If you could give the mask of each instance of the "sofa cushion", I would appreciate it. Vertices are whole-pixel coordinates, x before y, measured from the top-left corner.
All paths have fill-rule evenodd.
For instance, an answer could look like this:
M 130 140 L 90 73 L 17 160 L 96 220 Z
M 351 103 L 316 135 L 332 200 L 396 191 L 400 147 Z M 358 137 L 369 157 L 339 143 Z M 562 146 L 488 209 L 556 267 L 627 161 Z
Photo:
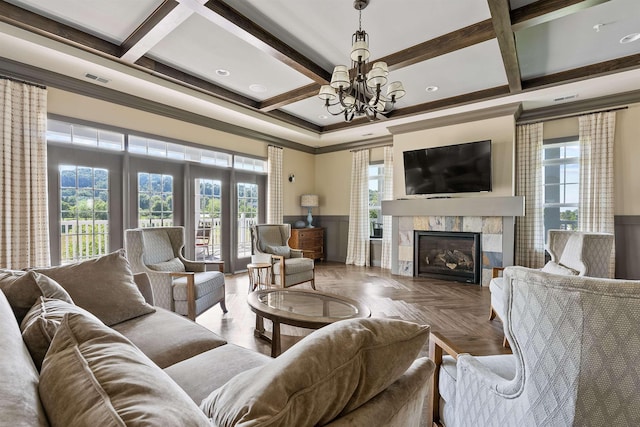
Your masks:
M 62 300 L 41 297 L 26 315 L 20 326 L 23 339 L 38 370 L 40 370 L 45 355 L 64 315 L 69 312 L 80 313 L 94 317 L 89 312 L 75 305 Z
M 180 315 L 161 308 L 156 308 L 155 312 L 111 326 L 117 331 L 121 333 L 130 340 L 157 365 L 164 368 L 213 348 L 226 344 L 226 341 L 209 330 L 198 324 Z M 156 333 L 162 331 L 161 335 Z
M 147 265 L 148 268 L 155 271 L 168 272 L 186 272 L 185 267 L 181 260 L 177 257 L 166 261 L 154 264 Z
M 164 369 L 166 373 L 198 404 L 212 392 L 223 385 L 237 374 L 268 363 L 272 360 L 269 356 L 232 344 L 227 344 L 193 356 Z
M 155 311 L 153 307 L 145 302 L 144 298 L 134 283 L 133 274 L 126 259 L 124 250 L 118 250 L 108 255 L 72 264 L 35 270 L 56 280 L 71 296 L 75 304 L 89 311 L 97 317 L 108 326 Z
M 13 310 L 18 323 L 22 322 L 24 317 L 41 296 L 63 300 L 70 303 L 74 303 L 66 291 L 54 280 L 41 274 L 32 271 L 28 272 L 18 271 L 4 270 L 0 272 L 0 288 L 5 294 Z
M 198 299 L 225 286 L 225 278 L 223 273 L 215 271 L 208 272 L 199 272 L 194 274 L 195 294 L 195 298 Z M 173 279 L 173 299 L 176 301 L 187 301 L 187 277 L 178 277 Z
M 550 261 L 545 264 L 541 270 L 548 273 L 562 275 L 578 275 L 579 273 L 578 271 L 555 262 Z
M 51 425 L 77 426 L 84 425 L 106 426 L 117 425 L 125 426 L 171 425 L 207 426 L 211 424 L 189 397 L 170 378 L 127 339 L 95 318 L 76 313 L 69 313 L 64 316 L 43 363 L 39 386 L 40 396 Z
M 39 375 L 21 335 L 20 330 L 11 307 L 3 292 L 0 293 L 0 425 L 8 427 L 13 426 L 48 426 L 47 420 L 39 398 L 38 387 Z
M 202 401 L 201 408 L 220 426 L 229 426 L 249 422 L 254 427 L 272 425 L 308 426 L 325 424 L 340 415 L 354 410 L 385 389 L 406 371 L 416 358 L 428 338 L 429 327 L 393 319 L 352 319 L 336 322 L 312 333 L 279 357 L 268 364 L 239 374 Z

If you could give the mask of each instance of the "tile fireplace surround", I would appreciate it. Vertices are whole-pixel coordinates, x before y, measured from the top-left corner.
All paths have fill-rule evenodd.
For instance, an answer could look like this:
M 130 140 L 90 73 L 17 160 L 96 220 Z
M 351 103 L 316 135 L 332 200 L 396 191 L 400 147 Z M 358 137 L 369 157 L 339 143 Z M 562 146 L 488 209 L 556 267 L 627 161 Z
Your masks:
M 414 272 L 413 260 L 414 242 L 414 231 L 481 232 L 481 282 L 483 286 L 488 286 L 491 279 L 492 267 L 509 265 L 513 264 L 515 217 L 524 215 L 524 197 L 515 196 L 513 197 L 478 197 L 439 199 L 417 199 L 382 201 L 382 215 L 392 215 L 393 220 L 392 247 L 392 273 L 405 276 L 413 276 Z

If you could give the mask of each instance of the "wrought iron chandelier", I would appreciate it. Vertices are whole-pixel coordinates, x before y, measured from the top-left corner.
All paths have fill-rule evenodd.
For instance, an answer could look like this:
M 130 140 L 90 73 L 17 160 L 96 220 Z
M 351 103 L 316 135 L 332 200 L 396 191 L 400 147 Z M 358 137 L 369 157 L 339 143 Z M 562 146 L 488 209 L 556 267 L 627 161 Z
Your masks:
M 370 121 L 375 120 L 378 113 L 385 115 L 392 110 L 396 101 L 405 95 L 404 87 L 400 81 L 396 81 L 389 84 L 386 89 L 386 95 L 381 94 L 382 87 L 386 85 L 389 72 L 387 64 L 381 61 L 369 66 L 368 60 L 370 56 L 368 35 L 362 28 L 362 11 L 369 4 L 369 0 L 354 0 L 354 8 L 359 12 L 359 29 L 352 35 L 351 70 L 345 65 L 335 65 L 330 84 L 321 86 L 318 97 L 325 101 L 325 107 L 330 114 L 335 116 L 343 114 L 346 122 L 352 121 L 354 117 L 366 116 Z M 350 73 L 355 76 L 350 80 Z

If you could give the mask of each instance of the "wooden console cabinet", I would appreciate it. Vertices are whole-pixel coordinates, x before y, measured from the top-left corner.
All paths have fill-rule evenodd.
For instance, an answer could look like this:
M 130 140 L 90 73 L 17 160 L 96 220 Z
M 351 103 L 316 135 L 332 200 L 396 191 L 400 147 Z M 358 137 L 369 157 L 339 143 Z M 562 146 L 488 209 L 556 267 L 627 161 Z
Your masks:
M 289 244 L 291 248 L 303 250 L 304 257 L 308 258 L 324 260 L 324 228 L 317 227 L 313 228 L 292 229 Z

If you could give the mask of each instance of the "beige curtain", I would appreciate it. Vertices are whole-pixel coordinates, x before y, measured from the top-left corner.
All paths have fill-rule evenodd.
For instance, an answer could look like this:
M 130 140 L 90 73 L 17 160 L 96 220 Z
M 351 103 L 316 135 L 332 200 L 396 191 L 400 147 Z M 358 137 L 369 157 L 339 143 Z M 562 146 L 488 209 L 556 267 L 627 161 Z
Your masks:
M 47 93 L 45 88 L 0 77 L 0 136 L 1 140 L 0 159 L 0 267 L 16 269 L 29 267 L 50 265 L 48 208 L 46 132 Z
M 614 144 L 616 112 L 600 112 L 579 117 L 580 163 L 580 192 L 578 212 L 578 229 L 584 231 L 614 233 Z M 612 253 L 610 277 L 614 277 L 615 255 Z
M 392 251 L 392 217 L 388 215 L 383 215 L 383 234 L 382 243 L 381 268 L 386 269 L 391 269 L 392 265 L 391 255 Z M 384 188 L 381 200 L 393 200 L 393 146 L 384 146 Z
M 283 159 L 283 148 L 269 145 L 268 148 L 268 175 L 267 218 L 267 223 L 272 224 L 283 224 L 283 186 L 282 181 Z
M 534 268 L 541 268 L 544 264 L 544 249 L 543 184 L 542 173 L 543 123 L 519 125 L 516 128 L 516 141 L 517 171 L 516 194 L 525 197 L 525 216 L 516 218 L 516 244 L 515 261 L 516 265 Z
M 370 266 L 370 249 L 368 183 L 369 150 L 353 151 L 352 162 L 351 189 L 350 214 L 349 223 L 348 242 L 346 264 L 352 264 L 358 266 Z

